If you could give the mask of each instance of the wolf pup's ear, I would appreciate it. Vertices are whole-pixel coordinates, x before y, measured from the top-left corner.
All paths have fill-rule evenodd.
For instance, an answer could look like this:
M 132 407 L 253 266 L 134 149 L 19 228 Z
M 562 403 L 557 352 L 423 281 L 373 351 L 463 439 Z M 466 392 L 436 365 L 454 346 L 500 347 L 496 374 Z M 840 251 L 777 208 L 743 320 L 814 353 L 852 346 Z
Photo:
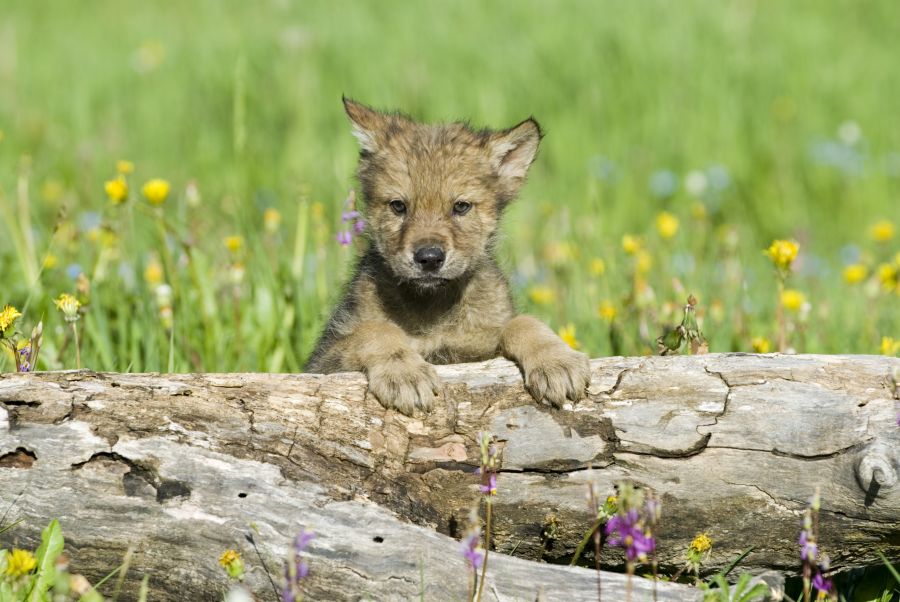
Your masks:
M 347 114 L 352 125 L 352 132 L 359 142 L 362 149 L 368 152 L 372 152 L 376 150 L 379 134 L 384 128 L 389 117 L 361 103 L 355 101 L 344 96 L 342 100 Z
M 530 118 L 509 129 L 493 133 L 490 138 L 489 147 L 491 164 L 499 176 L 516 186 L 523 182 L 529 168 L 535 158 L 542 133 L 538 123 L 534 118 Z

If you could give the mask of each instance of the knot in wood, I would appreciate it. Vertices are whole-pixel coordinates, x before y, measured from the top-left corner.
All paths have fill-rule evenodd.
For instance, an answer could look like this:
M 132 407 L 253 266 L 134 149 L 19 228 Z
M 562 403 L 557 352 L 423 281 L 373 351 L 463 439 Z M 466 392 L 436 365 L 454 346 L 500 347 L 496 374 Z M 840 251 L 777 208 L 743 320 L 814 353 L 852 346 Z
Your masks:
M 867 495 L 877 496 L 879 490 L 888 490 L 896 488 L 900 482 L 900 454 L 896 448 L 882 441 L 876 441 L 864 449 L 855 467 L 856 477 L 860 486 Z

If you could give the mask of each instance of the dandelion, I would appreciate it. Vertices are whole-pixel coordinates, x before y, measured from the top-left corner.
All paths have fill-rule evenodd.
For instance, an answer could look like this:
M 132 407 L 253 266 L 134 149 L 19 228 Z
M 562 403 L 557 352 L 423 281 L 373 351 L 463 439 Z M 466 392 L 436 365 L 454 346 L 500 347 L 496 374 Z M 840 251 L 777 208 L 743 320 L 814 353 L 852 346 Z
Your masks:
M 54 302 L 58 310 L 62 312 L 66 322 L 70 323 L 72 329 L 76 352 L 76 368 L 81 370 L 80 351 L 80 346 L 77 328 L 77 322 L 80 317 L 79 311 L 81 304 L 75 297 L 67 293 L 63 293 Z
M 805 296 L 801 292 L 794 289 L 785 289 L 781 295 L 781 303 L 787 310 L 795 312 L 800 310 L 800 309 L 806 301 Z
M 885 242 L 889 241 L 894 237 L 896 229 L 894 224 L 888 220 L 881 220 L 870 226 L 870 235 L 873 240 L 877 242 Z
M 128 195 L 128 186 L 127 182 L 123 176 L 121 174 L 115 178 L 105 182 L 104 187 L 107 196 L 112 203 L 116 205 L 120 204 L 126 200 Z
M 67 293 L 62 293 L 54 302 L 58 310 L 62 312 L 67 322 L 75 322 L 80 318 L 79 311 L 81 304 L 75 297 Z
M 48 252 L 43 258 L 42 263 L 43 268 L 47 270 L 51 270 L 58 265 L 58 258 L 53 254 Z
M 602 276 L 606 271 L 606 265 L 605 261 L 601 258 L 595 258 L 591 260 L 589 268 L 592 275 L 597 276 Z
M 236 235 L 224 237 L 224 246 L 233 254 L 238 254 L 242 249 L 244 245 L 244 240 L 242 236 Z
M 598 307 L 598 313 L 601 318 L 606 321 L 610 323 L 616 318 L 617 312 L 616 308 L 610 301 L 606 300 L 602 301 Z
M 14 307 L 7 304 L 1 312 L 0 310 L 0 338 L 5 338 L 8 330 L 9 330 L 17 319 L 23 315 Z
M 144 279 L 147 284 L 152 287 L 155 287 L 162 283 L 164 278 L 164 272 L 163 267 L 158 260 L 154 258 L 149 261 L 144 271 Z
M 571 348 L 576 349 L 580 348 L 580 344 L 576 337 L 576 329 L 574 323 L 568 323 L 567 325 L 559 329 L 558 334 L 561 339 L 568 344 Z
M 267 232 L 273 233 L 277 231 L 282 221 L 282 215 L 277 209 L 269 207 L 263 212 L 263 219 L 264 227 Z
M 622 236 L 622 247 L 625 253 L 629 255 L 635 255 L 638 251 L 642 249 L 643 244 L 640 238 L 636 236 L 628 234 Z
M 700 170 L 691 170 L 685 177 L 685 189 L 690 194 L 698 197 L 703 195 L 707 191 L 708 185 L 708 180 L 706 174 Z
M 120 174 L 125 175 L 133 173 L 135 167 L 133 162 L 123 159 L 121 159 L 116 162 L 116 171 Z
M 865 265 L 861 264 L 853 264 L 845 267 L 843 271 L 843 279 L 849 284 L 857 284 L 866 278 L 867 274 L 867 269 Z
M 5 571 L 7 575 L 14 578 L 26 575 L 35 569 L 37 562 L 33 554 L 27 550 L 15 549 L 7 555 L 7 565 Z
M 143 194 L 147 201 L 154 205 L 160 206 L 167 200 L 170 190 L 170 183 L 163 179 L 156 178 L 150 180 L 145 183 L 142 189 Z
M 549 287 L 542 285 L 537 285 L 530 288 L 528 292 L 528 296 L 531 301 L 537 305 L 548 305 L 554 302 L 556 298 L 554 290 Z
M 677 233 L 679 226 L 679 220 L 671 212 L 663 211 L 656 216 L 656 227 L 660 237 L 667 240 L 672 238 Z
M 635 267 L 638 274 L 645 274 L 649 272 L 653 265 L 653 259 L 650 253 L 643 249 L 640 249 L 636 255 Z
M 900 351 L 900 340 L 896 340 L 892 337 L 888 336 L 883 336 L 881 341 L 880 350 L 880 354 L 887 356 L 896 356 Z
M 777 269 L 784 272 L 788 271 L 799 253 L 799 245 L 795 241 L 783 240 L 774 240 L 771 244 L 764 252 L 771 260 Z
M 769 352 L 771 347 L 771 343 L 766 337 L 762 336 L 752 337 L 751 345 L 755 353 L 765 354 Z
M 900 266 L 889 263 L 883 263 L 879 265 L 877 272 L 878 278 L 884 290 L 888 292 L 898 288 L 898 281 L 900 281 Z
M 232 549 L 228 549 L 219 557 L 219 563 L 226 572 L 229 578 L 236 581 L 242 581 L 244 577 L 244 572 L 245 566 L 240 553 Z

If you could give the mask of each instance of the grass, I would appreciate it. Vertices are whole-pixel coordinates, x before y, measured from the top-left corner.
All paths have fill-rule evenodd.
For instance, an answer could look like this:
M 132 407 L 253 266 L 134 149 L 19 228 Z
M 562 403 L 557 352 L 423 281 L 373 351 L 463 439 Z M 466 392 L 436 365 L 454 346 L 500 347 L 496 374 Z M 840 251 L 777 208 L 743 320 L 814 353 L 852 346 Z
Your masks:
M 788 320 L 790 346 L 802 352 L 878 353 L 884 336 L 900 337 L 898 297 L 879 283 L 874 271 L 900 250 L 897 236 L 883 243 L 870 239 L 869 227 L 882 219 L 898 222 L 900 131 L 892 127 L 900 85 L 895 59 L 900 43 L 892 26 L 900 17 L 896 2 L 644 2 L 364 2 L 95 2 L 89 6 L 38 0 L 6 6 L 0 19 L 0 233 L 1 300 L 24 311 L 18 326 L 25 333 L 41 318 L 46 323 L 41 368 L 75 367 L 70 332 L 50 300 L 79 286 L 68 274 L 83 271 L 82 366 L 119 371 L 300 371 L 352 264 L 354 251 L 334 242 L 358 152 L 339 103 L 342 94 L 429 120 L 467 118 L 479 125 L 507 126 L 533 113 L 547 132 L 529 183 L 506 218 L 500 254 L 523 310 L 538 314 L 557 329 L 573 324 L 578 343 L 591 355 L 651 353 L 664 325 L 676 325 L 689 292 L 699 297 L 698 314 L 712 351 L 751 350 L 754 336 L 776 341 L 776 275 L 762 252 L 774 238 L 796 238 L 802 252 L 787 286 L 801 290 L 811 307 Z M 102 187 L 122 158 L 135 162 L 128 202 L 112 207 Z M 140 200 L 140 186 L 153 176 L 170 180 L 173 192 L 160 210 Z M 172 330 L 161 315 L 156 280 L 144 280 L 147 267 L 159 265 L 171 292 Z M 864 263 L 872 276 L 851 287 L 841 277 L 845 263 Z M 623 234 L 642 235 L 646 256 L 640 262 L 622 250 Z M 686 175 L 704 169 L 712 185 L 702 195 L 687 192 Z M 662 209 L 678 218 L 677 233 L 665 240 L 654 225 Z M 278 209 L 283 221 L 272 231 L 262 226 L 264 209 Z M 612 325 L 597 315 L 603 301 L 617 313 Z M 225 236 L 243 238 L 239 251 L 226 249 Z M 195 182 L 201 200 L 189 203 L 188 182 Z

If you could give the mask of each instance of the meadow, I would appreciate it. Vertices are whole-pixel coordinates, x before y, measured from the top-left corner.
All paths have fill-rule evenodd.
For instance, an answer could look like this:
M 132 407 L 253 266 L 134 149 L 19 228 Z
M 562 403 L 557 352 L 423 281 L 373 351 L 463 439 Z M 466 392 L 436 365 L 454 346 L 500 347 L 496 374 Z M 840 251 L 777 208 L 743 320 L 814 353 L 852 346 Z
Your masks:
M 116 371 L 300 371 L 362 243 L 336 243 L 358 153 L 340 103 L 342 93 L 381 108 L 397 108 L 425 121 L 467 119 L 478 125 L 509 126 L 533 114 L 547 132 L 529 183 L 507 216 L 498 256 L 509 271 L 521 309 L 542 317 L 592 356 L 653 353 L 664 326 L 678 323 L 688 293 L 698 297 L 698 316 L 711 351 L 775 350 L 778 346 L 778 277 L 763 252 L 773 239 L 796 240 L 801 248 L 788 282 L 784 328 L 787 348 L 814 353 L 896 353 L 900 336 L 897 221 L 900 216 L 900 130 L 891 126 L 900 87 L 900 40 L 890 26 L 900 18 L 900 5 L 892 2 L 566 3 L 523 2 L 387 3 L 96 2 L 89 11 L 69 2 L 4 3 L 0 16 L 0 272 L 3 276 L 1 301 L 24 313 L 16 325 L 23 334 L 44 321 L 40 369 L 75 367 L 70 331 L 51 301 L 66 292 L 79 298 L 81 366 Z M 104 191 L 122 159 L 128 196 L 115 204 Z M 154 177 L 171 184 L 165 201 L 154 207 L 140 191 Z

